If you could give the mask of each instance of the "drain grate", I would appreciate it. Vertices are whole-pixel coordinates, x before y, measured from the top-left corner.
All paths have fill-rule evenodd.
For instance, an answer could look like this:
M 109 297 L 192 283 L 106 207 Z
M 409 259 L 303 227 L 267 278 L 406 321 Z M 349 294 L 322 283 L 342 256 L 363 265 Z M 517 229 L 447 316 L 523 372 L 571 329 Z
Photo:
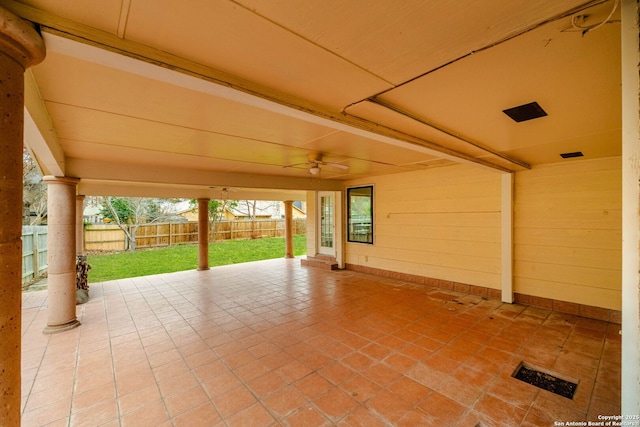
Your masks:
M 527 383 L 551 392 L 572 400 L 577 388 L 577 384 L 557 377 L 548 373 L 546 373 L 521 363 L 519 367 L 514 374 L 513 377 Z

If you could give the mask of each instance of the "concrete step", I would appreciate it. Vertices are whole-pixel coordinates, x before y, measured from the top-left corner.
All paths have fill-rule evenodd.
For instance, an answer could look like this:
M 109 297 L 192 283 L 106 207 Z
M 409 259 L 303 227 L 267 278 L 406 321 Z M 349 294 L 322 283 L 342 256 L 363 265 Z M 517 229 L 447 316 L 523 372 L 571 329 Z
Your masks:
M 320 254 L 316 254 L 315 256 L 307 256 L 307 258 L 301 258 L 301 265 L 306 266 L 317 268 L 321 268 L 327 270 L 338 270 L 338 264 L 335 258 L 336 257 L 332 257 Z

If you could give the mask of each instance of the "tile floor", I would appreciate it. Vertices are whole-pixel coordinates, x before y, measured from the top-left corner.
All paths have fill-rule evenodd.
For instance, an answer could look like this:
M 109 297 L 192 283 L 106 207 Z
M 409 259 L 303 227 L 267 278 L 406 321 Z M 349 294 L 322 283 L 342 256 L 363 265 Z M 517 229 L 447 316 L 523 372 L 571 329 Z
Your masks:
M 46 290 L 23 294 L 23 426 L 261 426 L 280 425 L 303 426 L 337 425 L 344 426 L 553 426 L 555 421 L 583 421 L 620 413 L 620 368 L 621 346 L 618 325 L 548 311 L 347 271 L 331 272 L 300 266 L 300 259 L 280 259 L 240 265 L 92 284 L 90 302 L 76 309 L 83 326 L 51 337 L 41 334 L 46 322 Z M 521 361 L 579 382 L 574 400 L 566 399 L 510 377 Z

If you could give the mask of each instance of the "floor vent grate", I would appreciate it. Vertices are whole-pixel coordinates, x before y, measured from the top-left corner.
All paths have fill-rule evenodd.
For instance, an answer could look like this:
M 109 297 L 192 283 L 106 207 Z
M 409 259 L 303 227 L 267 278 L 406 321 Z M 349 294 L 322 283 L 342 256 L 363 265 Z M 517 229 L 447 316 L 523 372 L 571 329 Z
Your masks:
M 513 375 L 514 378 L 569 399 L 573 399 L 573 397 L 577 388 L 577 383 L 576 383 L 559 378 L 553 375 L 534 368 L 521 363 Z

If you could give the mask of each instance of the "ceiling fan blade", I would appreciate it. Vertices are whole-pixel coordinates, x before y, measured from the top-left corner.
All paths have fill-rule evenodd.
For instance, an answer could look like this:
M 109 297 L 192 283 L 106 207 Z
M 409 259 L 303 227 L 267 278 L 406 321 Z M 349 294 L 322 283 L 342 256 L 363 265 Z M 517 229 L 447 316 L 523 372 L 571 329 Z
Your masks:
M 302 162 L 304 163 L 300 163 L 288 165 L 284 165 L 283 168 L 287 168 L 299 166 L 306 165 L 307 165 L 311 162 Z
M 349 167 L 346 165 L 337 163 L 327 162 L 323 162 L 320 164 L 335 168 L 339 169 L 348 170 Z

